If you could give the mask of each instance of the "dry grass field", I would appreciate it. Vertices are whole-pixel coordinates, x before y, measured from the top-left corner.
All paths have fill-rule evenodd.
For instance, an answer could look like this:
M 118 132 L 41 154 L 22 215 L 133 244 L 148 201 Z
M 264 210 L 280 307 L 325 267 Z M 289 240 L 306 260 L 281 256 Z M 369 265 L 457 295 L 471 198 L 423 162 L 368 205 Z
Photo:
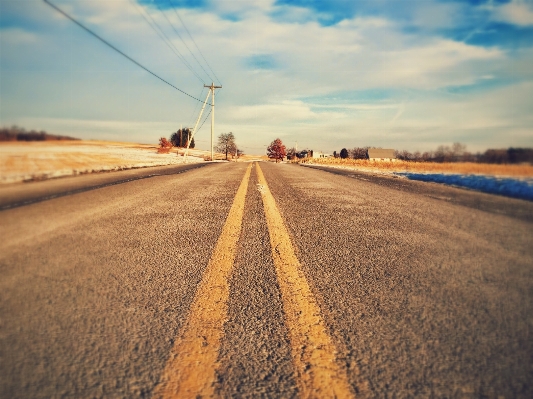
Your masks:
M 346 168 L 350 168 L 367 171 L 403 172 L 420 173 L 442 173 L 465 174 L 475 174 L 497 176 L 522 177 L 533 177 L 533 165 L 508 165 L 502 164 L 460 163 L 411 162 L 398 160 L 394 161 L 378 161 L 347 159 L 333 158 L 310 158 L 303 160 L 304 163 Z
M 178 164 L 185 162 L 182 150 L 172 148 L 168 154 L 157 154 L 158 146 L 141 144 L 99 141 L 36 141 L 34 142 L 0 142 L 0 184 L 37 180 L 88 173 L 145 167 Z M 203 162 L 208 151 L 190 150 L 187 162 Z M 222 158 L 222 154 L 217 154 L 216 159 Z
M 60 140 L 56 141 L 34 141 L 28 142 L 22 141 L 0 142 L 0 184 L 38 180 L 89 173 L 155 166 L 179 164 L 186 162 L 202 162 L 210 160 L 210 151 L 191 148 L 186 161 L 184 157 L 185 149 L 171 148 L 166 151 L 161 152 L 158 145 L 88 140 L 89 141 L 78 140 L 74 141 Z M 255 161 L 267 159 L 266 156 L 243 155 L 237 161 Z M 225 155 L 220 153 L 214 153 L 215 161 L 225 160 Z

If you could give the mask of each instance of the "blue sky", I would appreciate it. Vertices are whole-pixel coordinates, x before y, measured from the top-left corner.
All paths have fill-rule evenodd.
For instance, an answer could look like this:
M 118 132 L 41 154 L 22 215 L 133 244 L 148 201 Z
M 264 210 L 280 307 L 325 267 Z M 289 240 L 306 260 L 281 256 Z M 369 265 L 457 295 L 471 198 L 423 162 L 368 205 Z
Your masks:
M 490 1 L 306 0 L 153 0 L 51 0 L 122 51 L 181 90 L 203 100 L 207 93 L 202 85 L 214 82 L 224 85 L 217 93 L 215 134 L 232 131 L 246 153 L 260 153 L 277 136 L 288 145 L 328 152 L 358 146 L 372 146 L 423 151 L 460 141 L 473 151 L 513 146 L 533 146 L 533 1 Z M 194 125 L 201 103 L 175 90 L 116 53 L 40 0 L 0 0 L 0 125 L 14 125 L 84 138 L 153 143 L 181 127 Z M 197 147 L 208 149 L 210 133 L 209 119 L 197 133 Z

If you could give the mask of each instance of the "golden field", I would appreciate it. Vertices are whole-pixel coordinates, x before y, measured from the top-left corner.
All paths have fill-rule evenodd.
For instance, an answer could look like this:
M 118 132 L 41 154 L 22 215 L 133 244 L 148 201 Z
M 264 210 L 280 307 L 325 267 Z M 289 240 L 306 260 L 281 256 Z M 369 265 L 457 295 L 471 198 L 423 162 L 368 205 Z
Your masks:
M 498 176 L 521 177 L 533 177 L 533 165 L 527 164 L 510 165 L 508 164 L 490 164 L 463 162 L 451 163 L 419 162 L 404 161 L 400 160 L 392 161 L 374 161 L 357 159 L 325 158 L 310 158 L 299 161 L 304 163 L 356 169 L 366 171 L 408 172 L 423 173 L 444 173 L 467 174 L 477 174 Z
M 157 145 L 86 140 L 63 141 L 5 142 L 0 142 L 0 184 L 13 183 L 89 173 L 155 166 L 178 164 L 185 162 L 182 151 L 178 155 L 178 149 L 174 148 L 167 154 L 157 154 Z M 190 150 L 187 162 L 203 162 L 208 151 Z
M 163 153 L 159 152 L 158 144 L 144 144 L 104 141 L 90 140 L 49 140 L 47 141 L 16 141 L 0 142 L 0 184 L 14 183 L 90 173 L 156 166 L 180 164 L 186 162 L 204 162 L 210 159 L 210 150 L 190 149 L 186 160 L 184 156 L 185 149 L 173 147 Z M 266 156 L 243 155 L 239 159 L 230 161 L 254 161 L 267 160 Z M 225 154 L 215 153 L 213 158 L 217 161 L 225 161 Z

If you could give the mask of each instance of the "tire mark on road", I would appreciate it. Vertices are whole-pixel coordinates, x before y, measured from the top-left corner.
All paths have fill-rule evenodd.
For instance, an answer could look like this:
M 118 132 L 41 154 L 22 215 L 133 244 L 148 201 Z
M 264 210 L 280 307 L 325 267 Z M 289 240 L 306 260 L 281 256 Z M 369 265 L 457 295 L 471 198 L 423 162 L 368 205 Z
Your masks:
M 237 192 L 223 228 L 194 299 L 183 331 L 176 341 L 154 396 L 158 398 L 183 398 L 214 397 L 214 386 L 218 365 L 217 361 L 220 345 L 224 330 L 224 324 L 227 318 L 229 293 L 229 279 L 234 263 L 237 245 L 240 235 L 247 189 L 253 163 L 247 169 Z
M 353 394 L 344 368 L 339 365 L 336 358 L 337 351 L 331 338 L 328 334 L 326 325 L 320 314 L 320 309 L 316 300 L 311 291 L 294 251 L 289 234 L 262 172 L 258 164 L 256 170 L 259 183 L 257 187 L 262 196 L 270 237 L 273 258 L 282 295 L 286 322 L 290 332 L 293 359 L 298 387 L 302 398 L 352 398 Z

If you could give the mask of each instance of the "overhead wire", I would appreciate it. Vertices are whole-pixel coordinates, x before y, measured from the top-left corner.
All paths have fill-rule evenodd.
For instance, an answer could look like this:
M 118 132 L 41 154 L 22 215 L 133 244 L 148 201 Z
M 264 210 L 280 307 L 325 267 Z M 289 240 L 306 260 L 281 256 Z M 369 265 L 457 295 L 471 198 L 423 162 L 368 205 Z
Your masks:
M 204 140 L 196 140 L 196 137 L 194 137 L 201 129 L 211 113 L 211 109 L 210 109 L 199 128 L 194 132 L 193 133 L 193 138 L 195 142 L 207 142 Z
M 73 22 L 81 28 L 124 57 L 136 65 L 160 80 L 175 89 L 191 98 L 195 100 L 203 103 L 203 101 L 195 97 L 180 89 L 161 77 L 144 66 L 137 61 L 132 58 L 104 39 L 93 31 L 85 26 L 74 18 L 58 7 L 53 4 L 48 0 L 42 0 L 47 4 Z
M 169 0 L 171 5 L 172 5 L 174 11 L 184 28 L 191 40 L 194 44 L 199 53 L 209 69 L 213 74 L 217 81 L 220 86 L 221 84 L 220 80 L 217 76 L 213 70 L 204 56 L 196 42 L 192 36 L 178 12 L 173 0 Z
M 197 128 L 197 132 L 200 131 L 206 121 L 211 113 L 211 108 L 208 113 L 204 119 L 202 123 L 198 129 Z
M 209 74 L 198 60 L 194 54 L 186 43 L 183 39 L 181 35 L 170 20 L 166 14 L 165 10 L 160 7 L 158 3 L 156 3 L 156 5 L 162 14 L 165 18 L 172 29 L 187 49 L 191 55 L 211 81 L 215 81 L 214 80 Z
M 164 32 L 164 31 L 154 18 L 141 7 L 136 4 L 133 0 L 129 1 L 135 6 L 137 10 L 143 18 L 163 41 L 171 50 L 196 77 L 203 83 L 206 83 L 202 79 L 196 72 L 185 58 Z
M 174 53 L 193 73 L 202 83 L 204 83 L 200 76 L 195 72 L 185 58 L 178 49 L 177 49 L 164 32 L 161 26 L 154 19 L 150 14 L 145 11 L 145 9 L 136 4 L 135 0 L 129 0 L 137 9 L 140 14 L 143 18 L 158 35 L 165 43 Z M 190 124 L 191 126 L 195 114 L 200 106 L 200 102 L 196 102 L 190 117 L 189 118 Z M 206 87 L 202 86 L 202 90 L 198 98 L 202 98 L 202 95 Z M 154 25 L 157 25 L 157 30 L 156 27 Z
M 150 70 L 129 56 L 109 42 L 90 29 L 48 0 L 42 0 L 47 4 L 97 39 L 136 65 L 168 85 L 198 102 L 193 111 L 193 116 L 200 103 L 205 102 L 180 89 Z M 172 43 L 159 24 L 151 16 L 142 9 L 142 10 L 150 19 L 152 23 L 141 12 L 140 14 L 150 26 L 172 51 L 173 48 L 175 54 L 191 71 L 203 84 L 201 77 L 193 70 L 191 65 L 187 62 L 181 53 Z M 210 79 L 212 79 L 208 72 L 204 68 L 192 52 L 158 4 L 158 7 L 169 23 L 174 31 L 187 48 L 198 64 Z M 219 83 L 220 81 L 204 57 L 176 10 L 174 9 L 178 17 L 204 60 Z M 211 113 L 210 109 L 197 131 L 200 131 Z M 200 96 L 201 97 L 205 88 L 203 86 Z M 154 26 L 154 23 L 158 28 L 157 30 Z
M 201 104 L 197 102 L 188 120 L 189 121 L 189 125 L 192 125 L 194 118 L 194 116 L 197 112 L 200 105 Z M 201 98 L 203 97 L 204 89 L 205 91 L 205 86 L 203 86 L 200 95 L 197 97 Z
M 187 49 L 196 62 L 212 82 L 214 80 L 194 54 L 174 25 L 167 15 L 164 9 L 160 6 L 158 2 L 154 2 L 156 6 L 167 21 L 167 22 L 178 37 Z M 220 81 L 203 55 L 203 54 L 194 40 L 190 32 L 181 18 L 177 11 L 174 3 L 170 1 L 173 9 L 184 28 L 204 60 L 207 66 L 213 74 L 218 82 Z M 172 43 L 161 27 L 150 14 L 146 13 L 166 38 L 168 43 Z M 199 102 L 194 108 L 190 118 L 188 119 L 192 120 L 199 106 Z M 185 62 L 183 54 L 172 44 L 173 47 L 178 51 L 186 65 L 190 66 L 189 62 Z M 200 130 L 207 119 L 208 116 L 206 117 L 198 130 Z M 199 97 L 201 98 L 204 91 L 204 86 Z M 208 114 L 210 116 L 211 109 Z M 195 73 L 197 77 L 199 76 Z

